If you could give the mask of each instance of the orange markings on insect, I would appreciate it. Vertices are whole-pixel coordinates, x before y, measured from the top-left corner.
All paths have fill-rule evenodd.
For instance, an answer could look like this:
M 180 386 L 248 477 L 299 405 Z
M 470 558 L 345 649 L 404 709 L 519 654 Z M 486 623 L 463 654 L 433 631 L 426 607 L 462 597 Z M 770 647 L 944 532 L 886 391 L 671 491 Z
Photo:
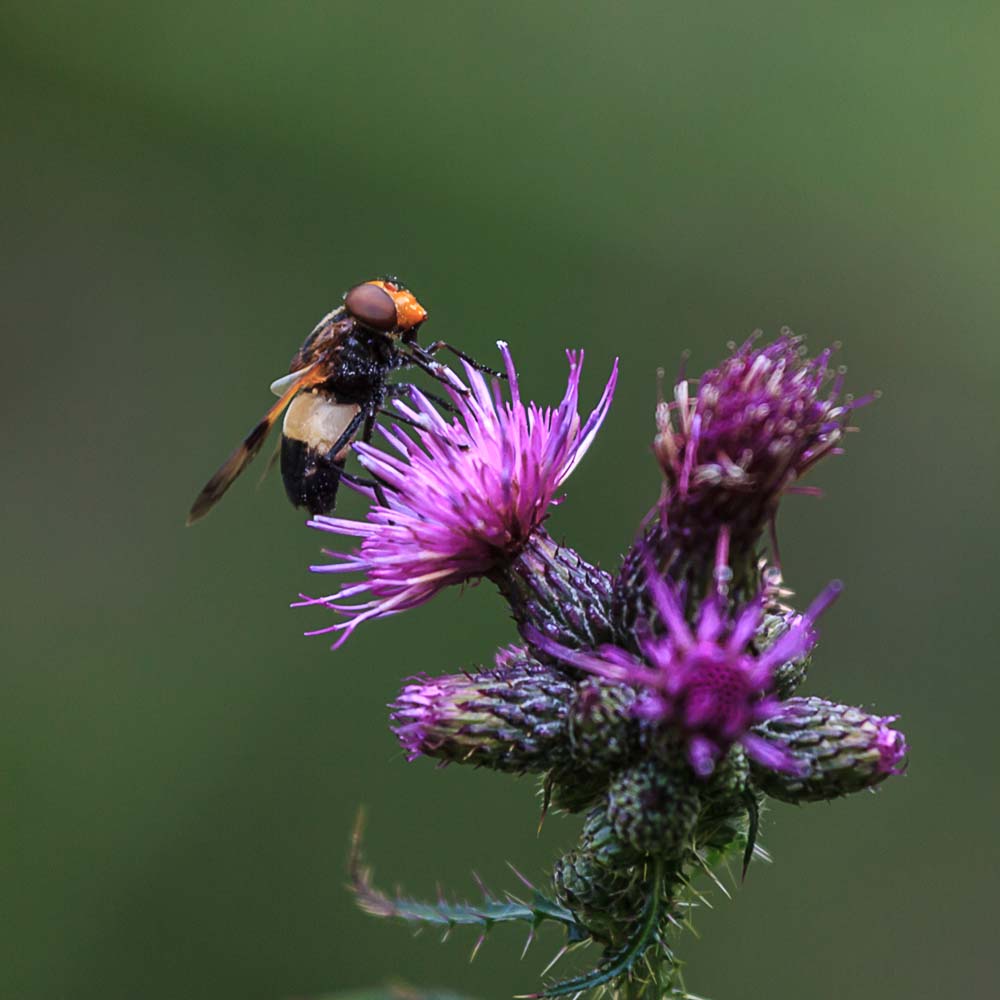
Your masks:
M 396 306 L 397 318 L 397 328 L 407 330 L 427 319 L 427 312 L 410 291 L 398 288 L 394 283 L 380 281 L 368 282 L 381 288 L 391 296 Z

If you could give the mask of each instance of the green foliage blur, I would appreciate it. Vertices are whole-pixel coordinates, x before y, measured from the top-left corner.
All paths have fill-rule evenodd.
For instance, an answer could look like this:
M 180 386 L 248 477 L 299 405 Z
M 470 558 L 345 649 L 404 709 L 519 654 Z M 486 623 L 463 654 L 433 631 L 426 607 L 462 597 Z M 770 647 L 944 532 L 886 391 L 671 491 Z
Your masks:
M 857 416 L 862 432 L 814 477 L 825 499 L 789 498 L 780 525 L 787 578 L 805 601 L 834 576 L 848 585 L 826 626 L 807 691 L 900 714 L 913 749 L 909 774 L 875 795 L 800 810 L 776 805 L 764 819 L 763 840 L 777 863 L 755 865 L 730 902 L 717 891 L 680 947 L 691 992 L 720 999 L 903 1000 L 994 995 L 996 968 L 996 570 L 1000 149 L 997 4 L 258 2 L 64 4 L 7 0 L 1 10 L 4 385 L 2 663 L 0 670 L 0 998 L 22 1000 L 264 1000 L 309 997 L 400 982 L 492 999 L 530 991 L 561 940 L 551 931 L 519 962 L 521 937 L 500 928 L 470 967 L 471 936 L 439 943 L 357 913 L 343 885 L 348 836 L 359 804 L 369 811 L 367 851 L 383 882 L 433 894 L 436 883 L 473 895 L 473 868 L 495 889 L 516 888 L 507 860 L 537 880 L 576 836 L 578 821 L 551 816 L 536 838 L 538 806 L 531 781 L 404 760 L 386 726 L 386 706 L 406 676 L 483 664 L 514 630 L 489 585 L 448 593 L 428 607 L 364 628 L 337 654 L 301 633 L 330 619 L 287 604 L 326 585 L 307 573 L 323 543 L 271 482 L 250 471 L 206 522 L 186 530 L 183 516 L 201 484 L 270 402 L 268 389 L 306 333 L 349 285 L 386 270 L 402 274 L 431 312 L 427 335 L 448 337 L 488 362 L 498 338 L 509 339 L 530 395 L 555 401 L 565 383 L 564 347 L 585 347 L 584 405 L 592 404 L 617 354 L 623 373 L 610 419 L 549 524 L 591 559 L 613 568 L 659 488 L 649 448 L 658 367 L 697 373 L 754 328 L 793 327 L 817 347 L 839 339 L 851 389 L 885 393 Z M 360 515 L 360 499 L 345 495 L 341 510 Z

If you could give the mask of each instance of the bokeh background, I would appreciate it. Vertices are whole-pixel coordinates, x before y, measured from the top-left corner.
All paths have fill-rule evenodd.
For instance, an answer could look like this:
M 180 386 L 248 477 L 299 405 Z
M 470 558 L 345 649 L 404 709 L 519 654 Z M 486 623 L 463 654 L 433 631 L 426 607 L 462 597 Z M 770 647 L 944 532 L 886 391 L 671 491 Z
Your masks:
M 659 486 L 649 449 L 657 367 L 703 369 L 752 329 L 791 325 L 817 347 L 840 339 L 852 389 L 885 394 L 857 417 L 863 431 L 815 477 L 826 499 L 791 498 L 780 518 L 787 577 L 805 599 L 836 575 L 848 589 L 828 620 L 808 690 L 901 714 L 912 745 L 911 772 L 875 796 L 767 814 L 762 836 L 777 864 L 760 866 L 680 944 L 691 991 L 718 999 L 994 997 L 997 965 L 996 578 L 1000 69 L 995 3 L 332 3 L 6 3 L 0 12 L 3 395 L 3 649 L 0 676 L 0 997 L 22 1000 L 306 997 L 397 980 L 493 999 L 531 990 L 560 939 L 553 930 L 519 963 L 521 935 L 501 928 L 469 966 L 469 934 L 444 944 L 357 913 L 343 887 L 347 839 L 359 804 L 369 808 L 368 852 L 384 882 L 426 894 L 440 882 L 472 893 L 471 869 L 498 887 L 514 887 L 507 859 L 536 879 L 576 835 L 577 821 L 551 817 L 539 838 L 532 781 L 403 761 L 387 728 L 385 707 L 406 675 L 483 663 L 514 631 L 488 585 L 363 629 L 337 654 L 301 631 L 328 621 L 320 612 L 288 610 L 323 542 L 286 503 L 277 478 L 256 491 L 250 473 L 207 521 L 188 531 L 183 517 L 198 487 L 269 402 L 267 386 L 314 323 L 350 284 L 386 270 L 402 274 L 432 311 L 428 335 L 449 337 L 488 361 L 498 337 L 510 339 L 530 394 L 554 401 L 565 382 L 564 346 L 586 347 L 584 403 L 594 400 L 616 354 L 623 373 L 612 415 L 550 526 L 591 558 L 613 568 Z

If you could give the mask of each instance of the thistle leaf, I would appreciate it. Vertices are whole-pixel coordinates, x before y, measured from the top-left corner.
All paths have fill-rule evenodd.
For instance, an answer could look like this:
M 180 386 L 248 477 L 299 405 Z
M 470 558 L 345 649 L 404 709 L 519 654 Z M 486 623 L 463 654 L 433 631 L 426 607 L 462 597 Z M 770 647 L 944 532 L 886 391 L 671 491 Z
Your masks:
M 447 930 L 457 926 L 477 926 L 485 935 L 495 924 L 515 922 L 527 923 L 534 929 L 546 920 L 560 924 L 566 929 L 570 941 L 575 943 L 590 938 L 589 932 L 577 922 L 571 912 L 535 889 L 527 903 L 508 893 L 502 899 L 490 894 L 482 884 L 483 898 L 480 902 L 452 901 L 441 896 L 435 903 L 413 899 L 400 894 L 389 895 L 374 885 L 372 869 L 365 864 L 361 851 L 362 818 L 360 814 L 352 839 L 348 868 L 351 889 L 360 908 L 371 915 L 400 919 L 406 922 L 443 927 Z

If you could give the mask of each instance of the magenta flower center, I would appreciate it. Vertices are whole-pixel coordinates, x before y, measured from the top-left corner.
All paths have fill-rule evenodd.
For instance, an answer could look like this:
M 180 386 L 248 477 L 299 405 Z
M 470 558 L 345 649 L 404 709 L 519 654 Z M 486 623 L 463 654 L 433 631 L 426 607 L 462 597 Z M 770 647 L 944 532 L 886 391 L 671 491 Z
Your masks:
M 689 729 L 700 730 L 722 742 L 729 743 L 748 727 L 753 716 L 753 705 L 760 700 L 762 692 L 752 686 L 740 662 L 726 656 L 723 650 L 710 647 L 692 654 L 685 670 L 689 679 L 679 697 L 679 721 Z

